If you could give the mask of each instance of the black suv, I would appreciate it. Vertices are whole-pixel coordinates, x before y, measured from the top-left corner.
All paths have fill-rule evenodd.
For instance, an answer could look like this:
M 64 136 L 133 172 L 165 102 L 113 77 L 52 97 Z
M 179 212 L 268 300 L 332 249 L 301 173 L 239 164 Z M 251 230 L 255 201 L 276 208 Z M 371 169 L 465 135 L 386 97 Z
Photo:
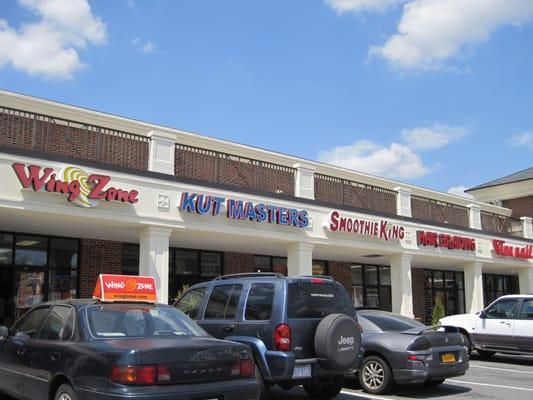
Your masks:
M 344 288 L 332 278 L 311 276 L 288 277 L 274 273 L 252 273 L 220 276 L 212 281 L 193 286 L 174 304 L 213 336 L 247 344 L 252 348 L 256 364 L 265 389 L 275 384 L 287 390 L 300 384 L 312 398 L 329 399 L 337 395 L 342 388 L 345 374 L 353 372 L 358 368 L 362 358 L 360 329 L 357 323 L 352 301 Z

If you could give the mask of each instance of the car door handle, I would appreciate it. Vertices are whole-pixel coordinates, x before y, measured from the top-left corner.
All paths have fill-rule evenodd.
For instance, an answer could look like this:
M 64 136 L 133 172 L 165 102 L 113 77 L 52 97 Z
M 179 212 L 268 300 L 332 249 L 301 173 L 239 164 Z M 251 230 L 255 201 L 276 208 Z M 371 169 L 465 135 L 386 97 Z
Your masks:
M 233 325 L 227 325 L 229 326 L 225 326 L 222 328 L 224 332 L 232 332 L 235 328 L 235 326 Z
M 51 360 L 54 361 L 59 361 L 61 358 L 61 354 L 58 352 L 53 352 L 50 356 Z

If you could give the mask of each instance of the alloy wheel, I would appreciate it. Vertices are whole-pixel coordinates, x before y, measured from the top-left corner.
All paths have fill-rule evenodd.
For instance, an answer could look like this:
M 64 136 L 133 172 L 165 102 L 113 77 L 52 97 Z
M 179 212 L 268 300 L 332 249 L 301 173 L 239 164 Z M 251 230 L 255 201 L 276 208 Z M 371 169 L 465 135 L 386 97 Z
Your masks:
M 57 400 L 72 400 L 72 398 L 68 395 L 70 394 L 65 393 L 61 393 Z
M 363 378 L 365 385 L 371 389 L 379 389 L 383 385 L 385 378 L 385 373 L 383 368 L 379 362 L 375 361 L 370 361 L 365 364 L 363 371 Z

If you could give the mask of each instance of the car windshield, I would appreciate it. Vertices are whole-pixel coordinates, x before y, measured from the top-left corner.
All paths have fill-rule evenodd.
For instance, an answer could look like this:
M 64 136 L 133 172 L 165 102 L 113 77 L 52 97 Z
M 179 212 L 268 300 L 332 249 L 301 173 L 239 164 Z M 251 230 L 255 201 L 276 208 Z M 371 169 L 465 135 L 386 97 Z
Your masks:
M 341 313 L 354 316 L 353 304 L 346 291 L 335 283 L 325 283 L 299 282 L 297 283 L 290 283 L 288 291 L 288 314 L 289 318 L 321 318 L 333 313 Z
M 385 312 L 375 311 L 370 312 L 362 312 L 358 315 L 362 318 L 366 319 L 375 325 L 380 329 L 385 332 L 399 332 L 404 331 L 415 328 L 419 329 L 427 327 L 425 325 L 419 322 L 409 318 L 399 315 L 391 313 Z
M 141 304 L 102 304 L 87 307 L 87 317 L 89 328 L 93 336 L 100 338 L 126 337 L 179 336 L 208 336 L 206 332 L 181 312 L 173 307 Z

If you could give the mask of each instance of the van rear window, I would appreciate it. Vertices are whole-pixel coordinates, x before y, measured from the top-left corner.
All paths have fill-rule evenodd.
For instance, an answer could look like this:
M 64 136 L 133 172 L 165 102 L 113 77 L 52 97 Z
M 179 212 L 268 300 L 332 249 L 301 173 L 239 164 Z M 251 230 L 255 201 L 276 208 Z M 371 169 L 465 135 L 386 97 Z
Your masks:
M 288 294 L 288 318 L 322 318 L 330 314 L 337 313 L 341 313 L 354 316 L 354 307 L 352 302 L 346 291 L 337 283 L 333 284 L 329 283 L 319 284 L 309 282 L 289 283 Z

